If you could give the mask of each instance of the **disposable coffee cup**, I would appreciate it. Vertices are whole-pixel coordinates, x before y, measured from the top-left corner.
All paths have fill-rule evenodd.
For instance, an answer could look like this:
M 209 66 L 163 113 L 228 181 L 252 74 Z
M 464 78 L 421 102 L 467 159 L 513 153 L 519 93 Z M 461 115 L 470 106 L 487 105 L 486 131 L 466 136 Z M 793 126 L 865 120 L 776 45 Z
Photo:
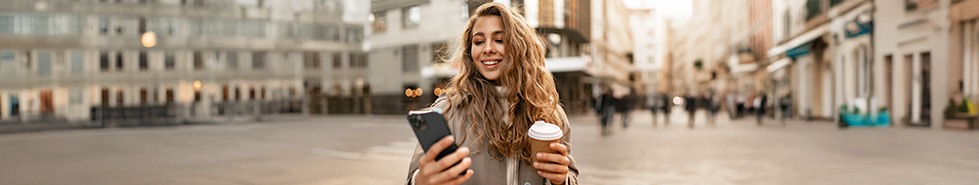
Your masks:
M 558 153 L 557 151 L 550 148 L 549 145 L 552 143 L 558 143 L 563 136 L 563 132 L 561 128 L 554 124 L 547 123 L 543 121 L 537 121 L 529 128 L 528 135 L 531 139 L 530 143 L 531 151 L 531 155 L 532 161 L 537 162 L 538 158 L 536 157 L 538 153 Z

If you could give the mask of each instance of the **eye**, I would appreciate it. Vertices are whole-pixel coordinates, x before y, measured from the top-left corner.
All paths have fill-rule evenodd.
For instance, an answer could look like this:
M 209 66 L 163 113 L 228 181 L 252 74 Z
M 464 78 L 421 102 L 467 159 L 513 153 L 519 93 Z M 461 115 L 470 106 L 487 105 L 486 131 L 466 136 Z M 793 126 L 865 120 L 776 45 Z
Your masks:
M 480 45 L 484 43 L 484 41 L 474 41 L 473 43 L 476 45 Z
M 503 40 L 501 39 L 496 39 L 495 42 L 499 43 L 503 43 Z

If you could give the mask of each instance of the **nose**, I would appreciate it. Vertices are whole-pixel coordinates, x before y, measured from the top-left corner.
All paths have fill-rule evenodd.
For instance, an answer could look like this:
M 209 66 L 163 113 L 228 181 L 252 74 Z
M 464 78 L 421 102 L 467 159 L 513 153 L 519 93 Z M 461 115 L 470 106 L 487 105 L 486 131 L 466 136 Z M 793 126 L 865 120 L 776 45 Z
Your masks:
M 486 44 L 486 47 L 484 47 L 482 52 L 485 54 L 492 54 L 496 53 L 496 50 L 494 46 L 491 45 L 493 44 Z

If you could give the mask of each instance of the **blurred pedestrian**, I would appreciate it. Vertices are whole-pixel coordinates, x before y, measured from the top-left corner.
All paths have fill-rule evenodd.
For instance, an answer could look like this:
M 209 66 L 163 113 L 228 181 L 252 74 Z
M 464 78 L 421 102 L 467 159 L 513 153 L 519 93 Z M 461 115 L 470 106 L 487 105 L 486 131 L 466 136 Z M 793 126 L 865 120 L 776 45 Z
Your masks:
M 646 107 L 650 110 L 652 117 L 652 126 L 655 127 L 657 126 L 657 112 L 659 112 L 660 106 L 662 100 L 658 97 L 660 95 L 656 94 L 648 94 L 646 98 Z
M 684 107 L 688 115 L 688 127 L 690 128 L 694 128 L 695 120 L 695 114 L 697 107 L 697 98 L 694 94 L 690 93 L 688 93 L 685 97 Z
M 662 103 L 659 108 L 662 110 L 664 118 L 664 125 L 666 126 L 670 124 L 671 111 L 673 107 L 674 103 L 671 100 L 669 95 L 665 94 L 664 94 L 659 97 Z
M 492 2 L 481 5 L 473 12 L 461 36 L 459 49 L 454 58 L 460 65 L 458 74 L 451 80 L 448 91 L 439 97 L 432 106 L 443 110 L 449 127 L 457 140 L 450 136 L 435 143 L 426 152 L 417 144 L 411 161 L 406 184 L 516 184 L 524 182 L 576 185 L 578 170 L 574 159 L 570 154 L 570 124 L 559 102 L 560 98 L 555 87 L 553 74 L 544 67 L 546 48 L 545 42 L 518 12 L 501 3 Z M 528 147 L 530 140 L 526 132 L 536 120 L 554 124 L 563 130 L 563 139 L 548 146 L 557 153 L 531 153 Z M 436 156 L 445 148 L 456 143 L 460 146 L 457 151 L 436 160 Z M 470 146 L 475 146 L 476 150 L 469 150 Z
M 785 125 L 785 121 L 788 116 L 789 118 L 789 116 L 791 112 L 790 107 L 791 109 L 791 94 L 786 94 L 786 95 L 782 97 L 779 101 L 779 107 L 781 110 L 781 122 L 783 126 Z
M 607 135 L 611 134 L 611 129 L 609 128 L 609 124 L 612 123 L 616 110 L 615 103 L 616 105 L 616 99 L 611 95 L 611 90 L 606 88 L 603 92 L 601 98 L 601 135 Z
M 757 124 L 760 125 L 762 124 L 762 121 L 765 114 L 766 109 L 765 105 L 767 104 L 767 96 L 763 93 L 759 93 L 757 97 L 755 97 L 755 109 L 757 121 Z
M 709 115 L 707 116 L 708 122 L 709 125 L 716 126 L 716 116 L 720 108 L 721 104 L 718 95 L 716 94 L 712 91 L 710 91 L 706 96 L 707 106 L 707 110 Z
M 627 128 L 629 124 L 631 117 L 630 115 L 636 103 L 635 102 L 637 98 L 634 94 L 635 91 L 631 91 L 633 92 L 628 95 L 626 95 L 621 98 L 618 102 L 619 107 L 618 110 L 621 110 L 622 116 L 622 120 L 623 128 Z

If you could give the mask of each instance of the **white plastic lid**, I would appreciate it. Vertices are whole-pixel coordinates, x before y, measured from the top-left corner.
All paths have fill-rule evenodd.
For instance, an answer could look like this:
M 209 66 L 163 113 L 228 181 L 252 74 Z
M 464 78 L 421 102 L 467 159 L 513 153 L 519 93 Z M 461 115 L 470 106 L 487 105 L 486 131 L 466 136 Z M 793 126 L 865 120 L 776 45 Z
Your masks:
M 561 128 L 554 124 L 547 123 L 543 121 L 536 121 L 530 128 L 527 135 L 533 139 L 545 141 L 555 140 L 559 139 L 563 136 L 563 132 Z

